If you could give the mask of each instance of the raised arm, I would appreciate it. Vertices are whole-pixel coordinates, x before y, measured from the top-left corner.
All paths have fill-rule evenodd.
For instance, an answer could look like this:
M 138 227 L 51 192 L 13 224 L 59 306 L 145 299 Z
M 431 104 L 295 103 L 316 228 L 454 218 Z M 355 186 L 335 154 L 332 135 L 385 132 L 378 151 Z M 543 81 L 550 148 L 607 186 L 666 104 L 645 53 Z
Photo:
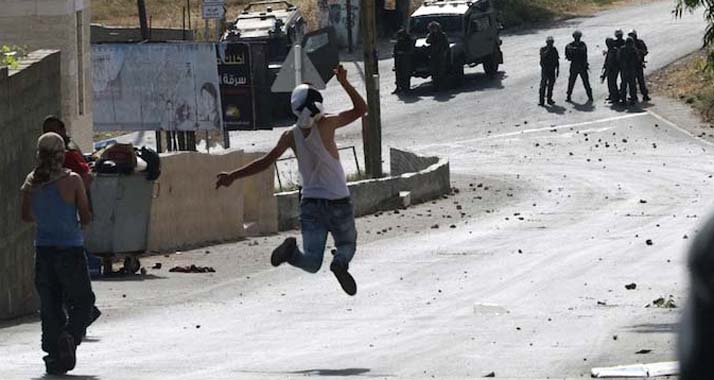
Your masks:
M 334 71 L 337 79 L 352 101 L 353 107 L 352 109 L 344 111 L 336 115 L 329 115 L 324 117 L 320 122 L 321 127 L 335 129 L 346 126 L 365 115 L 368 109 L 367 105 L 362 97 L 350 83 L 347 78 L 347 72 L 340 64 Z
M 293 147 L 293 143 L 292 130 L 284 132 L 277 144 L 269 153 L 234 171 L 230 172 L 224 172 L 217 175 L 216 190 L 222 186 L 229 187 L 235 180 L 251 176 L 259 173 L 271 167 L 284 152 L 289 148 Z

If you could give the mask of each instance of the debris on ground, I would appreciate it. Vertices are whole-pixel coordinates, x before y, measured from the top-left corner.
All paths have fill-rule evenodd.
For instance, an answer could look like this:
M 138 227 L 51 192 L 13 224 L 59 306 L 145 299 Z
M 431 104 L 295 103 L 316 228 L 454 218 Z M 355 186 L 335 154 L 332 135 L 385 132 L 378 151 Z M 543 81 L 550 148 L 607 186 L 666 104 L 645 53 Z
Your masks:
M 215 269 L 211 267 L 200 267 L 195 265 L 192 265 L 188 266 L 177 266 L 169 270 L 169 272 L 180 273 L 214 273 Z
M 673 309 L 677 308 L 677 306 L 672 295 L 671 295 L 667 298 L 661 297 L 656 299 L 652 302 L 652 306 L 654 306 L 660 308 L 664 308 Z
M 652 350 L 650 349 L 642 349 L 638 351 L 634 354 L 640 354 L 640 355 L 644 354 L 648 354 L 652 352 Z
M 675 376 L 679 374 L 679 367 L 678 362 L 660 362 L 662 363 L 640 364 L 602 368 L 593 368 L 590 375 L 594 378 L 652 378 L 662 376 Z
M 489 373 L 483 377 L 487 378 L 495 378 L 495 372 L 491 372 Z
M 153 265 L 151 269 L 153 269 L 158 270 L 162 268 L 162 263 L 161 263 L 158 262 Z
M 628 290 L 635 290 L 637 288 L 637 284 L 636 283 L 633 283 L 625 285 L 625 288 Z
M 653 245 L 653 240 L 651 239 L 647 239 L 646 241 L 646 245 L 651 246 Z

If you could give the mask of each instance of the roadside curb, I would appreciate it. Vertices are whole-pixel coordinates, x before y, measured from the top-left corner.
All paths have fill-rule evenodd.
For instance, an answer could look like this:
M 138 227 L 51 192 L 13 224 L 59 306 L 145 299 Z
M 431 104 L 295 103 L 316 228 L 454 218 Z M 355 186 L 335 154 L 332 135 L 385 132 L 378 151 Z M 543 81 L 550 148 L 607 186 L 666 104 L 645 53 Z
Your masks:
M 391 176 L 383 178 L 364 180 L 348 183 L 356 217 L 367 215 L 379 211 L 401 208 L 435 199 L 451 192 L 449 160 L 445 158 L 422 156 L 407 151 L 394 148 L 390 148 L 390 169 Z M 299 198 L 298 191 L 292 191 L 274 194 L 278 205 L 278 226 L 279 232 L 299 228 Z

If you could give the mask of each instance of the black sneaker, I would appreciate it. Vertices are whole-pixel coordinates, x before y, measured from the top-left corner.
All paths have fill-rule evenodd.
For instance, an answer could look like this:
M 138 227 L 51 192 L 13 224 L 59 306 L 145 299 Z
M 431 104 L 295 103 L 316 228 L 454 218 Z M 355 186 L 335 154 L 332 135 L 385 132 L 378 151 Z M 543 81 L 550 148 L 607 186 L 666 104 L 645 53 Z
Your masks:
M 552 99 L 548 99 L 547 102 L 550 106 L 551 104 L 551 106 L 556 104 L 554 100 Z
M 644 95 L 642 100 L 645 102 L 651 101 L 651 99 L 648 95 Z
M 296 239 L 293 237 L 285 238 L 284 242 L 273 251 L 271 257 L 271 264 L 276 267 L 288 261 L 297 247 Z
M 357 286 L 355 281 L 351 274 L 349 274 L 348 270 L 348 266 L 338 261 L 333 261 L 330 266 L 330 270 L 333 272 L 336 277 L 342 288 L 348 295 L 353 296 L 357 293 Z
M 67 332 L 63 332 L 60 336 L 58 340 L 58 356 L 59 365 L 65 372 L 74 369 L 76 364 L 76 345 L 73 337 Z
M 45 363 L 46 373 L 49 375 L 65 375 L 67 371 L 60 365 L 59 361 L 56 357 L 49 355 L 45 355 L 43 359 Z

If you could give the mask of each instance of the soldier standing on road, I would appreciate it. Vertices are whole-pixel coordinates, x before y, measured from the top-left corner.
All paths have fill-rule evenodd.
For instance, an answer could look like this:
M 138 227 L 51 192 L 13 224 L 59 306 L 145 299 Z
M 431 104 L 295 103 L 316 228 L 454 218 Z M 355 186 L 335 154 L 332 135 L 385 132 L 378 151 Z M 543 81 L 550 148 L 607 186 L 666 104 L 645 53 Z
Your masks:
M 367 106 L 364 100 L 347 79 L 346 70 L 341 66 L 335 69 L 336 78 L 352 101 L 352 108 L 337 114 L 324 114 L 322 94 L 308 84 L 297 86 L 291 96 L 292 110 L 298 118 L 295 126 L 283 134 L 273 149 L 264 156 L 232 172 L 221 173 L 217 176 L 216 189 L 229 186 L 236 180 L 254 175 L 271 168 L 279 157 L 290 147 L 297 157 L 302 186 L 300 209 L 301 230 L 304 250 L 300 250 L 294 237 L 287 238 L 271 255 L 271 264 L 276 267 L 286 262 L 311 273 L 316 273 L 322 265 L 328 233 L 332 235 L 336 249 L 330 268 L 345 292 L 350 295 L 355 295 L 357 291 L 355 280 L 348 271 L 349 265 L 355 253 L 357 235 L 353 208 L 344 170 L 341 164 L 335 138 L 336 129 L 347 126 L 367 113 Z
M 620 93 L 620 100 L 624 103 L 626 102 L 628 91 L 629 93 L 629 105 L 634 105 L 637 101 L 636 77 L 638 68 L 642 63 L 635 45 L 634 39 L 630 38 L 627 38 L 625 46 L 618 51 L 618 59 L 620 66 L 623 81 Z
M 603 81 L 607 80 L 608 89 L 609 95 L 607 99 L 611 103 L 615 103 L 619 102 L 620 95 L 619 97 L 618 77 L 620 70 L 618 60 L 618 53 L 619 49 L 617 48 L 615 39 L 611 38 L 606 38 L 606 46 L 608 47 L 601 77 L 602 82 Z
M 396 78 L 396 88 L 393 93 L 395 94 L 410 91 L 411 72 L 412 68 L 411 63 L 413 51 L 415 45 L 415 41 L 407 31 L 402 28 L 396 34 L 397 39 L 394 48 L 394 67 Z
M 559 54 L 556 47 L 554 45 L 554 39 L 552 36 L 548 36 L 546 40 L 546 45 L 540 49 L 541 80 L 539 94 L 539 105 L 543 107 L 547 91 L 547 101 L 549 105 L 554 105 L 555 103 L 552 98 L 553 93 L 553 89 L 556 79 L 559 75 Z
M 622 30 L 621 29 L 617 29 L 614 34 L 615 36 L 614 44 L 615 48 L 620 48 L 624 46 L 625 45 L 624 34 Z
M 640 60 L 640 65 L 638 65 L 636 76 L 636 80 L 639 87 L 640 92 L 643 97 L 643 101 L 647 101 L 651 100 L 648 95 L 648 91 L 644 75 L 644 69 L 646 65 L 645 59 L 648 54 L 647 46 L 643 40 L 639 39 L 636 30 L 632 29 L 627 35 L 634 40 L 635 49 L 637 49 Z
M 437 90 L 441 90 L 444 86 L 446 77 L 449 48 L 449 44 L 447 36 L 443 31 L 440 23 L 433 21 L 428 26 L 429 33 L 427 36 L 426 41 L 429 46 L 430 69 L 432 77 L 432 80 Z
M 581 41 L 582 35 L 581 31 L 576 30 L 573 34 L 574 41 L 568 44 L 565 49 L 566 60 L 567 59 L 571 61 L 570 72 L 566 101 L 571 102 L 573 89 L 578 76 L 582 79 L 589 102 L 593 101 L 592 89 L 590 85 L 588 72 L 589 68 L 587 52 L 587 47 L 585 43 Z

